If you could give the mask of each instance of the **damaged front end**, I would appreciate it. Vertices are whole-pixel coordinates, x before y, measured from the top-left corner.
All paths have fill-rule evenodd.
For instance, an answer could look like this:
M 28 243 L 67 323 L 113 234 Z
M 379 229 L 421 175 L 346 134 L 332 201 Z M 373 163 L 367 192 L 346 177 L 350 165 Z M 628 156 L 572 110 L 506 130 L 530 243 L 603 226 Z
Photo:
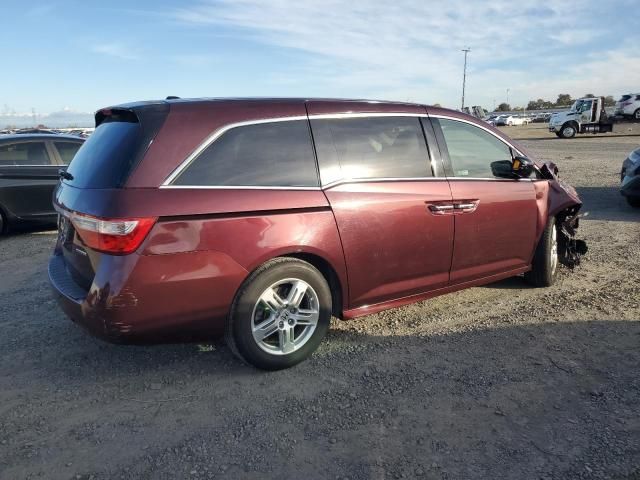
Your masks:
M 579 219 L 587 215 L 586 213 L 579 213 L 582 203 L 575 189 L 566 183 L 559 179 L 557 166 L 552 161 L 542 165 L 539 169 L 540 177 L 549 180 L 548 205 L 549 215 L 555 215 L 558 234 L 558 261 L 570 269 L 574 268 L 580 264 L 581 257 L 587 253 L 588 249 L 586 242 L 576 238 L 576 231 L 579 226 Z

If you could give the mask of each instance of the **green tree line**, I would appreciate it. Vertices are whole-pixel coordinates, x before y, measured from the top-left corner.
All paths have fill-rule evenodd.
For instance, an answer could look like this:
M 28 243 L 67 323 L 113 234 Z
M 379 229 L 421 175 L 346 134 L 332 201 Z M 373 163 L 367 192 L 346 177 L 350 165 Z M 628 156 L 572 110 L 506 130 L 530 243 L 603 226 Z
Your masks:
M 545 100 L 541 98 L 529 101 L 527 106 L 527 110 L 539 110 L 553 108 L 569 107 L 575 100 L 568 94 L 559 94 L 555 102 Z M 604 98 L 605 106 L 613 106 L 616 102 L 613 96 L 609 95 Z M 594 94 L 589 93 L 581 97 L 595 98 Z
M 556 108 L 570 107 L 575 100 L 571 96 L 570 94 L 559 94 L 555 102 L 542 99 L 532 100 L 528 102 L 526 110 L 542 110 Z M 523 110 L 522 107 L 512 107 L 506 103 L 500 103 L 496 109 L 496 111 L 512 111 Z M 616 102 L 613 96 L 609 95 L 604 98 L 605 106 L 614 106 Z M 589 93 L 579 98 L 595 98 L 594 94 Z

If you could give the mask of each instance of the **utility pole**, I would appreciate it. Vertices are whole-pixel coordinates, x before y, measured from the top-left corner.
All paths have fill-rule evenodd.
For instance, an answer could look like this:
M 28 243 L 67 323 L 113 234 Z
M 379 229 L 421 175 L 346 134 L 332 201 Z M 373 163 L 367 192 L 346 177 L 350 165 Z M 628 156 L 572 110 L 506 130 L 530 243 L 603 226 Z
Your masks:
M 506 90 L 506 102 L 508 106 L 509 103 L 509 94 L 510 90 L 508 87 Z
M 462 95 L 461 110 L 464 110 L 465 91 L 466 81 L 467 56 L 467 54 L 471 51 L 469 47 L 468 47 L 461 50 L 464 54 L 464 61 L 463 78 L 462 91 Z

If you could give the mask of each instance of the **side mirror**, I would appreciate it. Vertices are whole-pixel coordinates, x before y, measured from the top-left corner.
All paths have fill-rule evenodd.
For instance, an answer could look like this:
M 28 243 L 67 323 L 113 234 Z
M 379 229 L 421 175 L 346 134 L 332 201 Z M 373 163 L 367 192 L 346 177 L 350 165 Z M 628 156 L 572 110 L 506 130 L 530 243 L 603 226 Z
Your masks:
M 526 157 L 520 156 L 515 156 L 511 164 L 511 171 L 513 175 L 517 178 L 529 178 L 534 171 L 535 166 L 534 162 Z
M 516 178 L 512 170 L 512 161 L 508 160 L 501 160 L 497 161 L 491 162 L 490 166 L 493 176 L 499 178 L 503 178 L 512 179 Z

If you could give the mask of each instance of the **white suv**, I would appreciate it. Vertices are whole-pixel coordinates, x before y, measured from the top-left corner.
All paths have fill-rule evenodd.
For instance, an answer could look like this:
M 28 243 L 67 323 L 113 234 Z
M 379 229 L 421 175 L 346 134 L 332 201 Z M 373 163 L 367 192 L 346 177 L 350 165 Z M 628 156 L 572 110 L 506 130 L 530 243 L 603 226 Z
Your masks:
M 637 120 L 640 120 L 640 94 L 624 94 L 621 98 L 615 105 L 615 114 L 618 115 L 630 116 Z

